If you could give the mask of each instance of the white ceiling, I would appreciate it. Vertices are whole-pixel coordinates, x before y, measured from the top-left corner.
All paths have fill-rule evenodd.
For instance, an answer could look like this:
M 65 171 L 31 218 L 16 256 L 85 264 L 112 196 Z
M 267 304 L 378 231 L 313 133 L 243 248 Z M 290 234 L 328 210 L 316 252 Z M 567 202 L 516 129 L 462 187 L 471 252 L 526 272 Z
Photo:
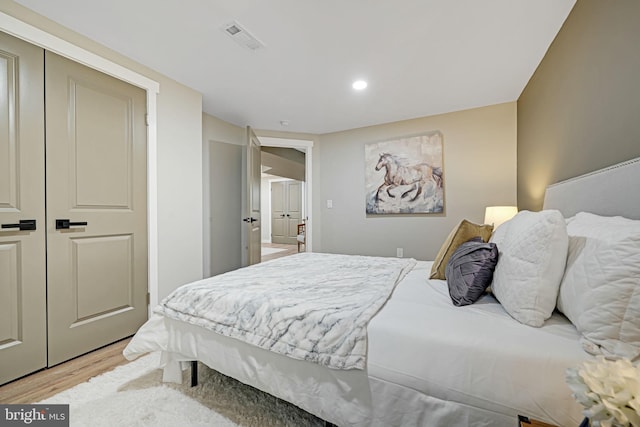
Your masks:
M 574 4 L 575 0 L 203 0 L 15 0 L 21 4 L 168 76 L 202 93 L 205 112 L 240 126 L 250 125 L 258 129 L 281 130 L 319 134 L 517 100 Z M 236 20 L 267 46 L 255 52 L 239 46 L 222 31 L 221 26 Z M 369 86 L 364 92 L 355 92 L 350 85 L 357 78 L 367 79 Z M 286 128 L 279 123 L 284 119 L 290 123 Z

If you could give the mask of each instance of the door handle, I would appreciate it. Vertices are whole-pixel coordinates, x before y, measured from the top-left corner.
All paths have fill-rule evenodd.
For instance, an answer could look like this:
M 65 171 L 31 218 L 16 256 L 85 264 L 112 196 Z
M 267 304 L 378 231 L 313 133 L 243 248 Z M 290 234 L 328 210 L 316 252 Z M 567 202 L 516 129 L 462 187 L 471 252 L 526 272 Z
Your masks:
M 246 217 L 248 218 L 244 218 L 243 221 L 248 223 L 252 223 L 258 221 L 256 218 L 250 217 Z
M 36 230 L 36 220 L 19 220 L 19 224 L 2 224 L 1 227 L 3 229 L 17 228 L 21 231 L 32 231 Z
M 72 222 L 71 223 L 69 219 L 56 219 L 56 229 L 68 229 L 73 226 L 86 226 L 89 224 L 85 221 L 86 222 Z

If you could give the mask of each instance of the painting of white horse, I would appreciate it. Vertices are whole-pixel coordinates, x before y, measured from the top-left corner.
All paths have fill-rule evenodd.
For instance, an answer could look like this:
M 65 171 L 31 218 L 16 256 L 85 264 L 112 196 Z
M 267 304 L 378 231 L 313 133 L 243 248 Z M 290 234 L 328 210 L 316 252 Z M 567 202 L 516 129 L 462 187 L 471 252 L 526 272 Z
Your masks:
M 366 214 L 405 214 L 438 213 L 444 212 L 444 187 L 442 133 L 436 131 L 429 133 L 379 142 L 365 143 L 365 162 Z

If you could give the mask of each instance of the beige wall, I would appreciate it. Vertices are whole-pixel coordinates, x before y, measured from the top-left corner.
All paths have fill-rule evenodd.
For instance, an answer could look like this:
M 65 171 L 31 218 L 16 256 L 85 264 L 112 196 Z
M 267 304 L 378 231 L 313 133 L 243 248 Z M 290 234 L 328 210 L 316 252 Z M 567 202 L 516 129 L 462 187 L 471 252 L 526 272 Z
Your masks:
M 158 236 L 158 297 L 161 298 L 180 285 L 202 277 L 202 101 L 199 93 L 53 22 L 36 14 L 25 8 L 10 1 L 1 1 L 0 11 L 17 19 L 154 80 L 160 83 L 160 91 L 157 100 Z M 177 221 L 182 225 L 175 226 Z
M 314 171 L 319 171 L 319 178 L 314 177 L 314 215 L 317 233 L 321 234 L 314 244 L 314 251 L 387 256 L 395 256 L 397 247 L 404 248 L 404 256 L 426 260 L 433 259 L 450 230 L 463 218 L 476 222 L 483 222 L 485 206 L 491 205 L 516 204 L 516 102 L 503 104 L 323 135 L 319 135 L 318 148 L 314 153 Z M 364 172 L 364 144 L 434 130 L 442 131 L 444 144 L 445 205 L 446 215 L 383 215 L 369 216 L 365 215 Z M 332 210 L 325 207 L 328 199 L 334 201 Z
M 558 35 L 518 101 L 518 202 L 520 209 L 541 209 L 545 186 L 549 184 L 629 159 L 640 156 L 640 40 L 640 0 L 618 0 L 611 2 L 596 0 L 578 0 Z
M 242 127 L 237 126 L 211 115 L 202 112 L 203 141 L 216 141 L 231 144 L 242 145 L 246 145 L 245 136 L 246 130 Z
M 168 79 L 160 79 L 160 93 L 158 97 L 158 220 L 158 264 L 159 298 L 162 298 L 180 285 L 202 278 L 202 243 L 203 239 L 202 222 L 203 213 L 202 196 L 202 98 L 199 93 Z

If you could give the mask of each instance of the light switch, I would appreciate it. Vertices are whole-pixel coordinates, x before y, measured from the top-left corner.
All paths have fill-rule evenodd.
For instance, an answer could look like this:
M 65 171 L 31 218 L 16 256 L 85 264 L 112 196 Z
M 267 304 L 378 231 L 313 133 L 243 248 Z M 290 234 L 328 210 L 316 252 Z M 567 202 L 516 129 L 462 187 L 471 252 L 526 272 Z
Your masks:
M 333 201 L 330 199 L 328 199 L 327 202 L 327 207 L 328 209 L 332 209 L 333 207 Z

